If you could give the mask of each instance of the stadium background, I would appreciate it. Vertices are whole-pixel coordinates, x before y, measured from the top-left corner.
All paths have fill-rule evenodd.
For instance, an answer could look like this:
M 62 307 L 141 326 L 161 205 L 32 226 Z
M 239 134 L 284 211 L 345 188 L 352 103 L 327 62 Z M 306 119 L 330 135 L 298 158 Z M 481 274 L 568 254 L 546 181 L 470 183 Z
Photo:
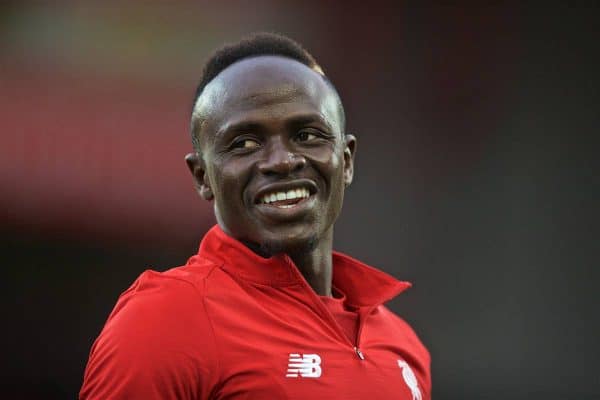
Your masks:
M 0 7 L 0 237 L 2 241 L 3 305 L 1 394 L 5 397 L 58 399 L 74 397 L 79 388 L 89 349 L 120 293 L 146 268 L 164 269 L 184 263 L 214 220 L 210 205 L 197 198 L 182 156 L 189 151 L 188 118 L 192 94 L 207 53 L 217 46 L 254 30 L 283 32 L 302 42 L 316 57 L 341 93 L 348 116 L 348 130 L 359 138 L 355 181 L 349 190 L 336 233 L 336 247 L 415 285 L 389 305 L 414 326 L 432 353 L 435 399 L 592 399 L 600 397 L 598 290 L 598 138 L 598 7 L 454 6 L 398 6 L 397 2 L 331 1 L 284 2 L 264 0 L 255 2 L 40 1 L 4 1 Z

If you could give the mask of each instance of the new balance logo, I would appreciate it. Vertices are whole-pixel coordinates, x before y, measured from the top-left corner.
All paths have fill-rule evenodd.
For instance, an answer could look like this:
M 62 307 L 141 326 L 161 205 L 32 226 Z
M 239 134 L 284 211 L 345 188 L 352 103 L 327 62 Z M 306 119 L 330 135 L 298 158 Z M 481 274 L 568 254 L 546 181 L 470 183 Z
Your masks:
M 289 361 L 286 376 L 288 378 L 295 378 L 299 377 L 308 378 L 319 378 L 322 372 L 321 365 L 321 359 L 319 355 L 315 354 L 301 354 L 291 353 L 289 356 Z

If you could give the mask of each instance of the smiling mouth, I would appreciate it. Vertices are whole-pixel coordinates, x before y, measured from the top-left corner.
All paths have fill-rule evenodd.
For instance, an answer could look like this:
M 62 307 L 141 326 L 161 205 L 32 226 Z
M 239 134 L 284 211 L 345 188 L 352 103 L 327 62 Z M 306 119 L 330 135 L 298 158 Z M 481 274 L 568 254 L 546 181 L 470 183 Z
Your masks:
M 304 200 L 309 198 L 311 194 L 308 188 L 302 187 L 297 188 L 284 191 L 275 191 L 267 193 L 260 197 L 258 204 L 263 204 L 283 209 L 287 208 L 291 208 L 295 206 Z

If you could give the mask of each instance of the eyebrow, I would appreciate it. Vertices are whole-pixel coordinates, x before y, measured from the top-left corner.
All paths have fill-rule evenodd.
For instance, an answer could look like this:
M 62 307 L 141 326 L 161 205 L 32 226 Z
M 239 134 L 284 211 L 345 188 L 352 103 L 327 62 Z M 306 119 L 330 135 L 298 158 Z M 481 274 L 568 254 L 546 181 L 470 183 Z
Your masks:
M 313 123 L 318 123 L 331 130 L 332 126 L 326 120 L 323 116 L 317 113 L 305 113 L 303 114 L 293 115 L 287 118 L 284 122 L 287 128 Z M 234 132 L 257 131 L 264 130 L 264 124 L 256 120 L 242 120 L 238 122 L 233 122 L 218 130 L 215 136 L 220 137 L 228 133 Z
M 237 132 L 252 131 L 261 130 L 263 126 L 261 123 L 252 121 L 242 121 L 238 122 L 235 122 L 231 124 L 227 124 L 224 128 L 217 130 L 215 137 L 221 137 L 229 133 L 233 132 Z

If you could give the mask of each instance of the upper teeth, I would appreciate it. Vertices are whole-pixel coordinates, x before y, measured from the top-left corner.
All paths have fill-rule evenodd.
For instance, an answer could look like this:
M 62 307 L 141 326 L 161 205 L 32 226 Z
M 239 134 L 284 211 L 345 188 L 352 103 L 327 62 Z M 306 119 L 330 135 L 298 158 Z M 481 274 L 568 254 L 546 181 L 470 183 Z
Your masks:
M 292 199 L 301 198 L 299 199 L 305 198 L 309 198 L 310 194 L 307 188 L 299 188 L 297 189 L 293 189 L 286 192 L 280 191 L 266 194 L 262 197 L 260 202 L 263 203 L 268 204 L 272 202 Z

